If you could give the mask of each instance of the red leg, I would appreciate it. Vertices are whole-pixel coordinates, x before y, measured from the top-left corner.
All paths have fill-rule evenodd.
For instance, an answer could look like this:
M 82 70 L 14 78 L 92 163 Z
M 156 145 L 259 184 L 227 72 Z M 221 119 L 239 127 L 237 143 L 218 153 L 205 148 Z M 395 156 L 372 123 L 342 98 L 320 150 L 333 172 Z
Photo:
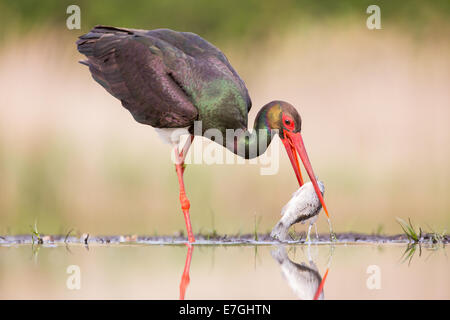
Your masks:
M 186 290 L 190 282 L 189 272 L 193 250 L 194 249 L 192 245 L 190 244 L 185 244 L 188 248 L 185 265 L 180 284 L 180 300 L 184 300 Z
M 185 161 L 186 156 L 191 145 L 193 140 L 194 140 L 194 135 L 191 135 L 189 139 L 186 142 L 182 150 L 181 151 L 178 156 L 182 163 L 184 164 L 184 159 Z M 185 167 L 184 165 L 182 168 L 182 172 L 184 173 Z
M 189 211 L 190 207 L 190 203 L 186 195 L 183 177 L 184 172 L 185 168 L 184 161 L 185 158 L 192 141 L 193 141 L 194 136 L 191 136 L 186 143 L 181 152 L 178 152 L 178 147 L 176 147 L 175 151 L 177 163 L 175 165 L 179 183 L 180 187 L 180 202 L 182 210 L 184 215 L 188 237 L 188 241 L 191 243 L 195 242 L 195 239 L 192 230 L 190 219 Z

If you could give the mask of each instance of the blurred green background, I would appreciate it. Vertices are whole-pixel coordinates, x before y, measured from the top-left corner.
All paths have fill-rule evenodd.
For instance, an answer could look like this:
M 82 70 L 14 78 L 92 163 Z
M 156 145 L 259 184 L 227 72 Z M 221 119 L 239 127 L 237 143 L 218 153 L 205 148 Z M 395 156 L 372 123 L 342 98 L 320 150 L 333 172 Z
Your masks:
M 28 0 L 24 1 L 0 1 L 1 17 L 3 24 L 2 33 L 18 30 L 27 32 L 45 26 L 59 28 L 66 18 L 65 11 L 70 4 L 78 4 L 82 9 L 83 21 L 81 30 L 87 32 L 93 25 L 113 23 L 118 26 L 151 29 L 164 27 L 179 30 L 187 30 L 200 34 L 215 41 L 265 40 L 268 33 L 280 33 L 288 31 L 293 24 L 304 22 L 312 26 L 317 23 L 331 22 L 337 19 L 366 19 L 366 9 L 369 5 L 376 4 L 382 8 L 383 21 L 390 25 L 394 24 L 415 32 L 424 32 L 431 23 L 437 20 L 445 24 L 450 12 L 450 2 L 443 0 L 426 1 L 412 0 L 406 4 L 402 1 L 369 1 L 353 0 L 335 1 L 331 0 L 321 1 L 297 0 L 265 1 L 252 0 L 242 1 L 237 0 L 221 1 L 196 0 L 186 1 L 173 0 L 157 1 L 140 0 L 127 2 L 118 0 L 76 1 L 53 1 Z
M 149 29 L 162 27 L 197 33 L 222 49 L 246 83 L 253 101 L 250 124 L 260 107 L 271 100 L 282 99 L 294 104 L 302 114 L 304 138 L 314 169 L 326 187 L 325 197 L 336 231 L 400 233 L 395 217 L 410 218 L 419 226 L 441 232 L 450 227 L 450 167 L 449 160 L 450 130 L 447 123 L 450 118 L 450 1 L 173 1 L 25 1 L 0 1 L 0 87 L 2 93 L 0 107 L 0 234 L 28 233 L 36 220 L 40 231 L 46 233 L 64 233 L 73 228 L 81 232 L 112 234 L 171 234 L 185 227 L 178 201 L 178 185 L 168 146 L 159 141 L 153 129 L 137 124 L 120 104 L 91 79 L 88 69 L 76 62 L 83 58 L 76 50 L 75 39 L 97 24 Z M 280 173 L 272 176 L 260 176 L 258 165 L 189 165 L 185 176 L 194 231 L 228 233 L 253 232 L 256 219 L 260 232 L 269 231 L 279 218 L 280 210 L 298 186 L 288 159 L 280 145 Z M 375 3 L 381 7 L 381 30 L 368 30 L 366 7 Z M 81 30 L 68 30 L 66 9 L 72 3 L 81 7 Z M 325 219 L 320 218 L 320 231 L 327 231 Z

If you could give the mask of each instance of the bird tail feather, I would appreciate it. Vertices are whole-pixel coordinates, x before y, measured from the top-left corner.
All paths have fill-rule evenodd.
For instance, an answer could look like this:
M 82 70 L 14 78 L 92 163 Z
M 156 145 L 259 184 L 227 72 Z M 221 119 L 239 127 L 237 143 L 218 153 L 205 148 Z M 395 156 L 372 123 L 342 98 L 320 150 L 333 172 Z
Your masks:
M 113 32 L 106 27 L 96 27 L 86 34 L 79 37 L 79 40 L 76 42 L 78 51 L 87 57 L 87 59 L 79 62 L 88 66 L 93 78 L 111 94 L 120 100 L 129 98 L 130 93 L 128 89 L 122 85 L 123 80 L 121 77 L 120 71 L 116 62 L 115 49 L 127 35 L 126 31 L 120 32 Z

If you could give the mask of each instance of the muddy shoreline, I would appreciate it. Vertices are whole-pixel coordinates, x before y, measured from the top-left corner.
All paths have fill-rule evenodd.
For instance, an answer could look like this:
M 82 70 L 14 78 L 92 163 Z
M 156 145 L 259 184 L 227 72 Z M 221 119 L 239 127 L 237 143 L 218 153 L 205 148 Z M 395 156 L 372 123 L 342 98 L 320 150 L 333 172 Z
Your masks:
M 125 243 L 129 244 L 166 245 L 174 245 L 187 243 L 187 238 L 181 233 L 170 236 L 121 235 L 98 236 L 86 234 L 78 235 L 39 235 L 39 237 L 30 235 L 0 235 L 0 245 L 29 244 L 89 244 L 104 245 Z M 234 235 L 200 234 L 194 236 L 196 240 L 195 244 L 226 245 L 253 244 L 251 245 L 270 245 L 282 243 L 297 244 L 306 244 L 304 232 L 296 234 L 292 234 L 292 240 L 281 242 L 270 237 L 270 234 L 254 234 Z M 378 244 L 415 243 L 404 234 L 392 235 L 382 235 L 351 233 L 338 233 L 333 243 L 339 244 L 358 243 Z M 440 239 L 436 239 L 435 235 L 426 233 L 422 235 L 421 239 L 416 243 L 433 245 L 438 243 L 447 244 L 450 242 L 450 235 L 444 235 Z M 312 235 L 311 244 L 330 244 L 330 234 L 321 234 L 318 239 Z

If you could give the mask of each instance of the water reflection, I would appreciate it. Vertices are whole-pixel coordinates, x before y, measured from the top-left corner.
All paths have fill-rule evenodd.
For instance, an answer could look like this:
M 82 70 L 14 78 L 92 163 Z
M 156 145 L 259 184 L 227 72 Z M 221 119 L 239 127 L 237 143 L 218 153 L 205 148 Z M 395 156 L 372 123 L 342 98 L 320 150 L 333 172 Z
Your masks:
M 450 290 L 442 283 L 448 283 L 448 247 L 443 244 L 374 245 L 313 245 L 309 246 L 296 244 L 220 246 L 199 244 L 191 245 L 181 244 L 160 246 L 156 245 L 126 244 L 103 245 L 94 243 L 89 245 L 68 243 L 64 244 L 37 243 L 30 245 L 0 246 L 0 297 L 43 298 L 118 299 L 122 298 L 147 299 L 233 299 L 331 299 L 391 299 L 448 298 Z M 82 290 L 67 290 L 66 285 L 68 275 L 66 271 L 69 265 L 78 265 L 82 271 Z M 372 290 L 365 284 L 369 276 L 367 269 L 369 265 L 378 265 L 383 273 L 381 290 Z M 192 273 L 195 284 L 190 283 Z M 193 258 L 194 246 L 197 254 Z M 161 271 L 161 260 L 165 262 Z M 346 291 L 340 287 L 345 283 Z M 334 263 L 330 269 L 331 258 Z M 327 278 L 329 269 L 331 278 Z M 335 252 L 330 254 L 333 247 Z
M 290 259 L 287 253 L 285 246 L 279 246 L 272 250 L 271 253 L 272 257 L 277 261 L 281 268 L 284 277 L 296 296 L 302 300 L 324 300 L 324 294 L 323 290 L 328 273 L 332 258 L 333 250 L 332 246 L 326 270 L 323 277 L 321 275 L 311 255 L 311 246 L 306 246 L 308 264 L 305 262 L 297 263 Z M 187 250 L 186 260 L 180 283 L 180 292 L 179 299 L 184 300 L 187 288 L 190 282 L 190 275 L 189 277 L 190 268 L 194 246 L 191 244 L 186 244 Z
M 180 285 L 180 300 L 184 300 L 186 290 L 190 282 L 190 279 L 189 274 L 192 256 L 194 248 L 191 244 L 186 244 L 186 245 L 188 249 L 185 264 L 184 270 L 181 278 Z
M 405 250 L 402 255 L 401 260 L 404 264 L 407 260 L 408 262 L 408 266 L 410 266 L 414 256 L 418 250 L 418 257 L 420 258 L 422 255 L 422 244 L 420 243 L 410 243 L 406 246 Z M 442 249 L 445 255 L 445 244 L 441 243 L 433 243 L 431 244 L 425 244 L 424 247 L 429 253 L 426 259 L 427 260 L 429 259 L 431 255 Z
M 286 246 L 280 246 L 271 252 L 272 256 L 280 265 L 282 273 L 288 284 L 298 298 L 302 300 L 324 300 L 324 295 L 323 288 L 328 274 L 329 268 L 331 262 L 332 252 L 331 253 L 327 268 L 323 277 L 321 276 L 317 267 L 312 258 L 310 246 L 307 247 L 307 255 L 308 265 L 305 262 L 297 263 L 290 259 L 286 251 Z

